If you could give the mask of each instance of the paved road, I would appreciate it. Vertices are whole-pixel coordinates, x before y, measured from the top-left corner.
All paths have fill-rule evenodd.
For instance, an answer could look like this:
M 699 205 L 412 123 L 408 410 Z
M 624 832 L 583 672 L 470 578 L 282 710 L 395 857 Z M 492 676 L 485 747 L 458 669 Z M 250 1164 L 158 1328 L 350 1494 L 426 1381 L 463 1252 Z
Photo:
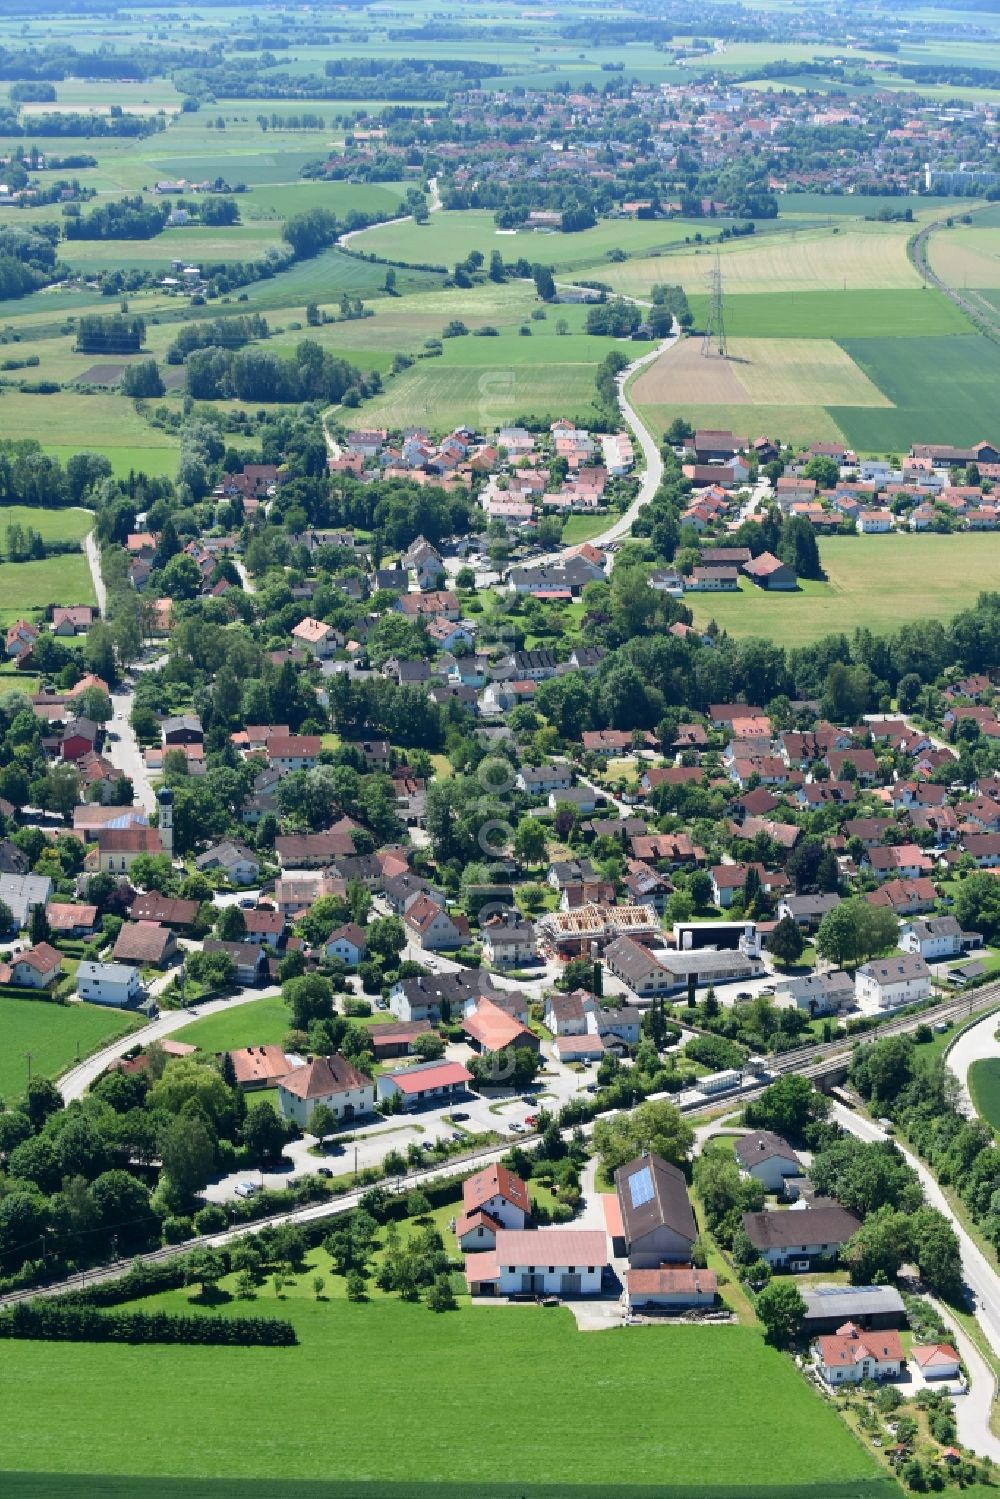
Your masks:
M 125 1035 L 66 1072 L 57 1082 L 66 1104 L 80 1098 L 110 1064 L 132 1049 L 173 1035 L 195 1020 L 281 993 L 277 986 L 260 989 L 242 989 L 230 998 L 203 1003 L 191 1009 L 164 1012 L 159 1018 L 140 1030 Z
M 100 566 L 100 556 L 95 534 L 92 530 L 84 537 L 84 548 L 92 578 L 99 610 L 102 615 L 106 614 L 107 600 L 107 593 Z
M 963 1275 L 974 1302 L 975 1316 L 994 1354 L 1000 1356 L 1000 1277 L 958 1221 L 935 1178 L 921 1160 L 896 1142 L 903 1156 L 918 1176 L 929 1203 L 948 1218 L 960 1242 Z M 998 1458 L 1000 1445 L 990 1430 L 989 1417 L 994 1391 L 994 1382 L 989 1374 L 983 1379 L 984 1360 L 979 1359 L 979 1390 L 975 1390 L 975 1373 L 972 1392 L 958 1402 L 959 1406 L 968 1403 L 962 1419 L 967 1429 L 963 1440 L 980 1454 Z M 883 1141 L 889 1138 L 881 1127 L 841 1104 L 834 1103 L 831 1115 L 840 1126 L 864 1141 Z
M 134 695 L 130 692 L 114 692 L 111 696 L 114 717 L 109 727 L 118 737 L 107 745 L 108 758 L 132 782 L 135 800 L 151 817 L 156 811 L 156 797 L 152 782 L 131 722 Z
M 633 361 L 617 378 L 619 404 L 625 423 L 630 429 L 644 456 L 645 468 L 641 475 L 638 492 L 626 511 L 604 531 L 590 538 L 588 545 L 601 549 L 628 536 L 639 512 L 654 496 L 662 480 L 664 467 L 658 441 L 641 420 L 626 394 L 626 384 L 633 374 L 651 363 L 676 344 L 681 331 L 675 321 L 672 333 L 652 350 Z M 530 566 L 546 566 L 564 560 L 569 549 L 561 549 L 532 559 Z M 613 568 L 613 553 L 607 557 L 607 572 Z
M 947 1065 L 957 1079 L 961 1089 L 962 1103 L 966 1111 L 971 1115 L 975 1113 L 968 1087 L 968 1073 L 972 1062 L 982 1058 L 1000 1056 L 1000 1044 L 997 1040 L 998 1018 L 997 1013 L 991 1013 L 962 1032 L 952 1045 L 946 1056 Z

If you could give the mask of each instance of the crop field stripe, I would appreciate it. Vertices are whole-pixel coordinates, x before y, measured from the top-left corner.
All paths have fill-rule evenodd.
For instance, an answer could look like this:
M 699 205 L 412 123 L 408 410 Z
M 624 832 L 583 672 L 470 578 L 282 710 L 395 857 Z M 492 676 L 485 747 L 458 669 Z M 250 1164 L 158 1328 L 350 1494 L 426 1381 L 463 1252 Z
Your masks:
M 90 1499 L 356 1499 L 463 1499 L 512 1499 L 610 1499 L 608 1485 L 499 1484 L 477 1479 L 473 1491 L 467 1483 L 382 1482 L 378 1480 L 324 1481 L 158 1478 L 107 1475 L 10 1472 L 3 1474 L 4 1499 L 76 1499 L 84 1491 Z M 615 1484 L 613 1493 L 621 1499 L 898 1499 L 900 1489 L 890 1477 L 837 1483 L 731 1486 L 711 1483 L 658 1486 Z

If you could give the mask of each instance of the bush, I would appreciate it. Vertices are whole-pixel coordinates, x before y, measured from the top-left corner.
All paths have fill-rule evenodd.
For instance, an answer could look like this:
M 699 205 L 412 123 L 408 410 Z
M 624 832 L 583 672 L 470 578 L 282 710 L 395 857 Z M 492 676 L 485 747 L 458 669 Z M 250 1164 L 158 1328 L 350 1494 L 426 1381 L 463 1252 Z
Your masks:
M 166 1244 L 177 1244 L 185 1241 L 193 1236 L 193 1229 L 192 1220 L 187 1217 L 170 1216 L 163 1221 L 163 1239 Z

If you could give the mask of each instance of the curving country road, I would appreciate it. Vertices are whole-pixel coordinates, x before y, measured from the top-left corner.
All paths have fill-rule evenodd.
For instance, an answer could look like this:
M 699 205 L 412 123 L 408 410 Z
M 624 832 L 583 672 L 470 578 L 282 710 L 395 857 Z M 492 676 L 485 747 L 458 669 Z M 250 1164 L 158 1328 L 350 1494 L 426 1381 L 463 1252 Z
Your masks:
M 971 1117 L 975 1112 L 968 1086 L 968 1073 L 973 1062 L 983 1058 L 1000 1056 L 1000 1043 L 997 1039 L 997 1032 L 1000 1016 L 994 1011 L 963 1030 L 952 1044 L 945 1057 L 946 1064 L 959 1083 L 962 1107 Z
M 973 1298 L 976 1319 L 994 1355 L 1000 1357 L 1000 1277 L 958 1220 L 934 1176 L 923 1162 L 896 1140 L 896 1144 L 907 1163 L 918 1176 L 928 1202 L 948 1219 L 959 1240 L 964 1280 Z M 971 1383 L 969 1394 L 956 1400 L 956 1416 L 963 1443 L 981 1455 L 1000 1462 L 1000 1442 L 990 1429 L 990 1417 L 997 1383 L 987 1363 L 949 1316 L 948 1321 L 960 1342 L 959 1349 L 969 1368 Z M 867 1142 L 883 1142 L 890 1138 L 879 1125 L 839 1103 L 833 1103 L 830 1116 L 846 1131 Z M 996 1016 L 990 1016 L 990 1022 L 996 1025 Z
M 142 1047 L 175 1034 L 193 1021 L 261 999 L 280 995 L 280 989 L 277 985 L 265 988 L 242 989 L 230 998 L 202 1003 L 195 1008 L 165 1012 L 156 1020 L 141 1029 L 126 1034 L 67 1071 L 56 1081 L 66 1104 L 81 1097 L 111 1063 L 137 1047 Z

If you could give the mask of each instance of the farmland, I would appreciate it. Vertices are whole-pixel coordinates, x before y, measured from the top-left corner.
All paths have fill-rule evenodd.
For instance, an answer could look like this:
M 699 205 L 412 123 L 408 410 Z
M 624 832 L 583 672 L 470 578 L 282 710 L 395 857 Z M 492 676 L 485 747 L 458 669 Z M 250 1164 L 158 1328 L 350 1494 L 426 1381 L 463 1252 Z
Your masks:
M 835 290 L 808 292 L 777 292 L 727 296 L 725 306 L 726 331 L 730 337 L 743 338 L 845 339 L 849 338 L 908 337 L 971 332 L 970 325 L 956 306 L 944 295 L 927 287 L 920 290 Z M 701 294 L 689 297 L 696 327 L 703 328 L 708 309 L 708 298 Z
M 719 255 L 726 290 L 733 294 L 771 294 L 777 286 L 789 293 L 826 291 L 920 288 L 920 279 L 906 257 L 906 226 L 865 224 L 834 231 L 816 228 L 727 243 Z M 603 267 L 601 277 L 617 290 L 640 297 L 647 296 L 655 282 L 681 283 L 689 293 L 703 293 L 716 256 L 713 248 L 683 250 L 658 257 L 642 257 Z
M 943 230 L 931 236 L 929 244 L 929 259 L 931 267 L 944 281 L 953 286 L 992 289 L 1000 288 L 1000 231 L 995 227 L 983 227 L 983 218 L 978 215 L 972 227 L 957 227 L 950 230 Z
M 809 404 L 879 406 L 890 403 L 836 342 L 822 339 L 733 339 L 729 341 L 729 359 L 703 355 L 698 339 L 687 339 L 668 350 L 641 373 L 631 389 L 639 404 L 677 405 L 689 401 L 700 404 L 794 405 L 805 396 Z
M 0 1464 L 40 1471 L 250 1477 L 265 1469 L 289 1479 L 326 1477 L 333 1452 L 341 1495 L 383 1492 L 370 1481 L 405 1483 L 398 1493 L 489 1494 L 481 1474 L 483 1450 L 506 1453 L 497 1470 L 498 1491 L 538 1496 L 572 1485 L 574 1494 L 631 1493 L 662 1473 L 671 1484 L 654 1492 L 742 1499 L 796 1493 L 839 1499 L 858 1494 L 883 1499 L 873 1462 L 789 1363 L 750 1328 L 647 1328 L 583 1335 L 567 1310 L 470 1307 L 442 1317 L 374 1291 L 368 1304 L 349 1304 L 324 1252 L 317 1250 L 307 1268 L 286 1284 L 280 1304 L 262 1289 L 260 1308 L 293 1320 L 301 1346 L 277 1351 L 12 1343 L 4 1354 L 8 1381 L 6 1436 L 0 1439 Z M 471 1374 L 488 1366 L 520 1369 L 498 1402 L 492 1382 Z M 99 1408 L 127 1408 L 141 1443 L 116 1423 L 94 1419 Z M 414 1394 L 414 1369 L 434 1392 L 435 1421 Z M 538 1420 L 540 1402 L 559 1388 L 560 1422 Z M 188 1294 L 181 1290 L 142 1304 L 188 1310 Z M 767 1389 L 766 1401 L 725 1399 L 725 1390 Z M 329 1299 L 315 1301 L 310 1282 L 317 1268 L 326 1276 Z M 322 1422 L 324 1442 L 303 1442 L 302 1429 Z M 641 1437 L 630 1419 L 638 1401 L 645 1406 Z M 61 1401 L 49 1398 L 57 1380 Z M 351 1376 L 330 1379 L 335 1368 Z
M 807 643 L 835 633 L 851 634 L 859 626 L 883 634 L 913 620 L 913 599 L 919 598 L 921 617 L 946 620 L 973 603 L 978 592 L 994 588 L 1000 559 L 1000 536 L 961 534 L 948 536 L 910 535 L 828 538 L 820 541 L 821 560 L 827 573 L 827 582 L 802 581 L 799 593 L 766 593 L 742 579 L 740 594 L 689 595 L 697 624 L 714 619 L 731 634 Z
M 79 1057 L 85 1057 L 102 1045 L 138 1027 L 139 1020 L 120 1011 L 84 1004 L 59 1005 L 46 1002 L 0 997 L 0 1032 L 4 1040 L 0 1053 L 0 1098 L 10 1101 L 22 1093 L 27 1077 L 26 1053 L 31 1052 L 31 1075 L 56 1077 Z
M 969 1069 L 968 1080 L 969 1089 L 976 1111 L 982 1119 L 996 1131 L 1000 1132 L 1000 1057 L 987 1057 L 975 1060 Z
M 81 540 L 91 528 L 93 517 L 91 512 L 79 509 L 55 510 L 18 505 L 5 505 L 0 513 L 3 531 L 0 535 L 1 545 L 8 526 L 15 525 L 33 529 L 46 541 Z
M 910 338 L 902 345 L 892 338 L 843 339 L 844 349 L 897 410 L 867 411 L 831 405 L 831 413 L 849 442 L 860 451 L 904 452 L 912 442 L 927 441 L 975 442 L 994 427 L 1000 387 L 1000 347 L 979 335 Z

